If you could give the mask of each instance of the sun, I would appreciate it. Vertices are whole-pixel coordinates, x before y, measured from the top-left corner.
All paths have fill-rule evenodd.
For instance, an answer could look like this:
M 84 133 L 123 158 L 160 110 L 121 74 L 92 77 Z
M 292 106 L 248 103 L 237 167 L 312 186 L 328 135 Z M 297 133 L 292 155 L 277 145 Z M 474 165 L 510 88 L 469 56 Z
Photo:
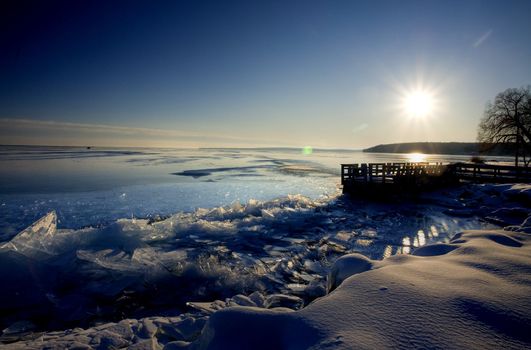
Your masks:
M 434 106 L 434 101 L 433 96 L 429 93 L 425 91 L 421 90 L 417 90 L 411 92 L 404 96 L 403 105 L 404 110 L 407 114 L 416 118 L 422 118 L 427 116 L 431 114 L 433 110 Z

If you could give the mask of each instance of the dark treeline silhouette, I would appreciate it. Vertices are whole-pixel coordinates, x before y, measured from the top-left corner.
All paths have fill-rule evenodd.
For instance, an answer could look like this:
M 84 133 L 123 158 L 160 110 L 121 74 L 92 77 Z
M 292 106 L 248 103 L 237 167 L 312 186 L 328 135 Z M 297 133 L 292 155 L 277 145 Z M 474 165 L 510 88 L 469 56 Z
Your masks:
M 365 152 L 384 153 L 414 153 L 437 154 L 460 155 L 479 155 L 502 156 L 509 156 L 514 155 L 517 146 L 516 143 L 487 143 L 465 142 L 414 142 L 410 143 L 382 144 L 362 150 Z

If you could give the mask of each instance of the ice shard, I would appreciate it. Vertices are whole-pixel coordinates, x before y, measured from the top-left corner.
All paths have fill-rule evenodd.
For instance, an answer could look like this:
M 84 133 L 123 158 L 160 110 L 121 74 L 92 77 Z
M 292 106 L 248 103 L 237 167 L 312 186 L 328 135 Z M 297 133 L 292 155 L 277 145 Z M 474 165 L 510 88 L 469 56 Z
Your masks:
M 31 258 L 40 259 L 44 259 L 54 254 L 53 253 L 52 245 L 57 226 L 57 215 L 55 211 L 51 211 L 40 219 L 19 233 L 8 242 L 3 244 L 0 248 L 2 250 L 12 250 Z

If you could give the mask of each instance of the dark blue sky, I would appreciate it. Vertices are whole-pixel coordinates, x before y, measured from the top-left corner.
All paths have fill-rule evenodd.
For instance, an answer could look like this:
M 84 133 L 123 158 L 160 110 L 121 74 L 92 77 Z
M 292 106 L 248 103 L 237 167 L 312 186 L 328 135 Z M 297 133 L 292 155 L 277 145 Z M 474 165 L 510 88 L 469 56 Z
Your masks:
M 107 145 L 171 145 L 176 146 L 231 145 L 306 145 L 356 148 L 384 142 L 474 140 L 478 121 L 487 101 L 506 88 L 531 84 L 531 1 L 250 1 L 234 2 L 170 1 L 166 2 L 110 1 L 10 1 L 1 5 L 0 109 L 1 143 L 89 143 Z M 419 88 L 430 91 L 437 103 L 431 116 L 421 120 L 411 120 L 401 111 L 400 102 L 409 92 Z

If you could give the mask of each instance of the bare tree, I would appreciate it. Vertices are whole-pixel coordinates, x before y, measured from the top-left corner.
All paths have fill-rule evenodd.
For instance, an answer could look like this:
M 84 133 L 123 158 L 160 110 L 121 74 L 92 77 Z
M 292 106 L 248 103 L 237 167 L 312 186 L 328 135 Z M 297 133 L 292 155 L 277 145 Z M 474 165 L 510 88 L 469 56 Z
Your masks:
M 484 143 L 489 144 L 508 143 L 514 145 L 515 159 L 515 164 L 517 167 L 520 157 L 526 167 L 531 161 L 531 86 L 519 88 L 510 88 L 498 94 L 495 98 L 494 102 L 489 102 L 486 108 L 484 115 L 479 124 L 478 137 L 478 141 Z

